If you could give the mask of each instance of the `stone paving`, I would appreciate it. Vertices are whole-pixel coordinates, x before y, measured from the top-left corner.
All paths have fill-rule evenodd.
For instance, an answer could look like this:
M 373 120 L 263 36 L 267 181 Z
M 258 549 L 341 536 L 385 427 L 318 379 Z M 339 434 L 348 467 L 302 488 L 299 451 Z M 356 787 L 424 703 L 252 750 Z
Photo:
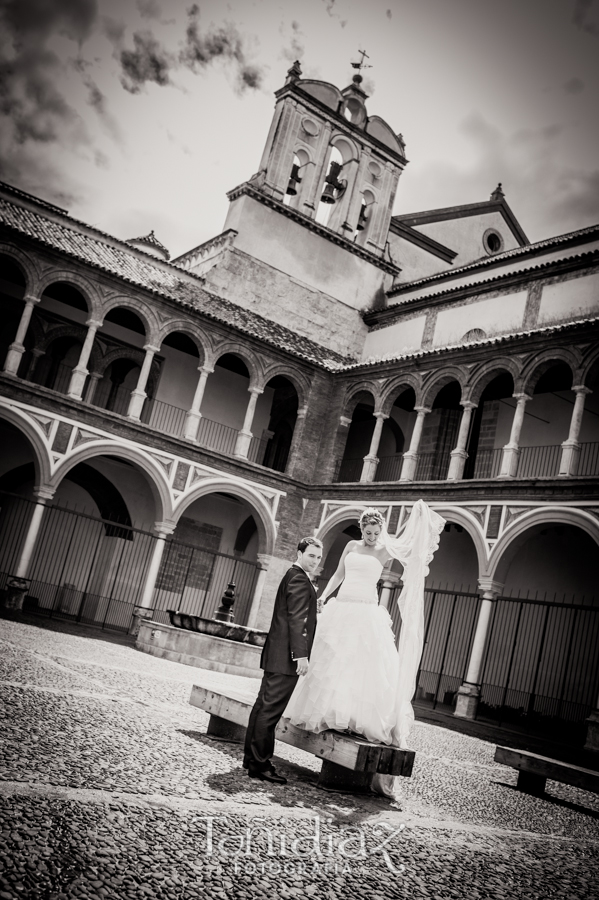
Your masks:
M 411 743 L 417 756 L 412 778 L 402 781 L 400 801 L 326 793 L 315 786 L 320 762 L 304 752 L 277 742 L 277 768 L 290 779 L 282 788 L 247 779 L 239 745 L 211 740 L 206 735 L 208 715 L 187 704 L 193 681 L 257 689 L 258 681 L 199 670 L 151 657 L 126 646 L 87 636 L 56 632 L 20 622 L 0 620 L 0 900 L 23 898 L 268 898 L 399 898 L 523 900 L 581 900 L 596 897 L 599 854 L 599 800 L 595 795 L 549 781 L 546 798 L 532 798 L 515 791 L 516 772 L 493 762 L 494 745 L 431 725 L 416 723 Z

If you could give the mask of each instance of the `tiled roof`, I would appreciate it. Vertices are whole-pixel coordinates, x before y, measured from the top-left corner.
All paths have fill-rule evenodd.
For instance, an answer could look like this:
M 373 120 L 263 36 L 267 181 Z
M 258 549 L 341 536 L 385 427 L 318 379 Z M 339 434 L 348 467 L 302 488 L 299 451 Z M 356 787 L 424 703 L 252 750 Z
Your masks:
M 139 243 L 152 247 L 158 250 L 164 255 L 167 260 L 170 258 L 170 254 L 166 247 L 157 239 L 153 230 L 146 235 L 134 238 L 128 239 L 127 242 L 132 244 Z
M 213 320 L 230 326 L 245 334 L 330 371 L 336 370 L 353 360 L 320 345 L 280 325 L 208 292 L 203 285 L 202 279 L 171 264 L 157 260 L 98 230 L 72 219 L 54 207 L 49 207 L 54 214 L 51 218 L 43 214 L 43 209 L 49 206 L 42 203 L 40 212 L 12 201 L 5 196 L 0 196 L 0 223 L 45 245 L 141 288 L 194 310 Z M 15 197 L 37 202 L 36 199 L 2 184 L 2 193 L 14 193 Z
M 419 288 L 436 282 L 449 281 L 462 275 L 486 268 L 492 268 L 518 258 L 537 255 L 543 251 L 548 251 L 567 243 L 575 243 L 581 238 L 599 236 L 599 224 L 530 244 L 480 259 L 456 268 L 438 273 L 410 282 L 398 285 L 386 293 L 390 297 L 396 296 L 402 293 L 407 293 Z M 410 298 L 389 305 L 387 308 L 410 302 Z
M 571 322 L 543 327 L 477 340 L 460 341 L 454 344 L 423 350 L 417 350 L 398 355 L 389 354 L 385 356 L 374 357 L 355 363 L 350 363 L 343 366 L 343 371 L 347 372 L 361 368 L 367 368 L 389 362 L 396 362 L 427 357 L 441 354 L 465 347 L 469 348 L 489 346 L 508 343 L 522 338 L 544 334 L 550 334 L 568 330 L 585 325 L 599 324 L 599 317 L 592 317 Z

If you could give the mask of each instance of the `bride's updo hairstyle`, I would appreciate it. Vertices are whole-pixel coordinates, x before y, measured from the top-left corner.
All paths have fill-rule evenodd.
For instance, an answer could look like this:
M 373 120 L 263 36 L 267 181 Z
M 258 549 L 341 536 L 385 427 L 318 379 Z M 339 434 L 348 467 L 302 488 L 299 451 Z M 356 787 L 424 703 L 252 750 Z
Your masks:
M 377 525 L 382 529 L 385 521 L 383 516 L 379 510 L 375 508 L 366 508 L 361 515 L 359 519 L 359 525 L 362 530 L 368 525 Z

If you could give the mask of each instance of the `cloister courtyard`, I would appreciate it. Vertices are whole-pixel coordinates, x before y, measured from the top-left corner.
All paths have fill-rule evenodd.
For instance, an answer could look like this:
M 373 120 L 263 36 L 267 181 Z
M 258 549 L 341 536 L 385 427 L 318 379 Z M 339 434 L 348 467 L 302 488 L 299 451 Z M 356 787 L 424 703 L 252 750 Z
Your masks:
M 1 735 L 0 774 L 0 898 L 249 898 L 257 897 L 370 898 L 492 898 L 496 900 L 582 900 L 595 896 L 599 847 L 599 802 L 596 795 L 550 781 L 542 799 L 515 790 L 516 772 L 493 762 L 494 743 L 417 720 L 410 743 L 417 755 L 412 778 L 403 780 L 397 804 L 372 796 L 327 793 L 315 785 L 321 761 L 302 751 L 277 742 L 275 762 L 289 783 L 282 787 L 249 780 L 241 766 L 241 746 L 207 737 L 208 715 L 188 704 L 191 686 L 199 680 L 216 688 L 258 686 L 258 680 L 212 672 L 151 657 L 136 650 L 130 637 L 105 634 L 80 626 L 25 617 L 0 620 Z

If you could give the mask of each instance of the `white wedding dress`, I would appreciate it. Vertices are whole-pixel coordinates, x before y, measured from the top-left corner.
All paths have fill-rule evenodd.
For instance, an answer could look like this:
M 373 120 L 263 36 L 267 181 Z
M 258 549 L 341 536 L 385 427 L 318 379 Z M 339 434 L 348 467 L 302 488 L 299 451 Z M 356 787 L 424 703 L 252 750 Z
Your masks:
M 390 744 L 396 720 L 396 686 L 398 678 L 398 655 L 390 617 L 386 609 L 378 605 L 377 583 L 384 567 L 375 556 L 351 550 L 345 558 L 345 578 L 336 597 L 326 603 L 318 620 L 308 673 L 300 678 L 284 713 L 295 725 L 314 732 L 330 729 L 342 731 L 348 729 L 364 736 L 369 741 Z

